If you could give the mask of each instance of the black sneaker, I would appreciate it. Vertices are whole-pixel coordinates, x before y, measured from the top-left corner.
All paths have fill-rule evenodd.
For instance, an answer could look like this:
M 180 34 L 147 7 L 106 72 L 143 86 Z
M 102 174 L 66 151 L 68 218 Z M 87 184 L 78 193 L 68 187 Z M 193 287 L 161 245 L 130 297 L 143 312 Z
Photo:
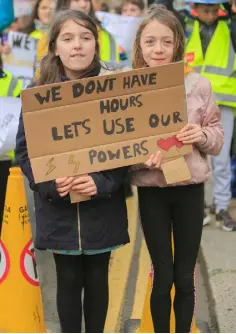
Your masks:
M 222 210 L 217 214 L 216 215 L 216 222 L 217 226 L 222 228 L 224 230 L 228 232 L 235 231 L 236 231 L 236 222 L 231 216 L 228 211 L 229 210 Z

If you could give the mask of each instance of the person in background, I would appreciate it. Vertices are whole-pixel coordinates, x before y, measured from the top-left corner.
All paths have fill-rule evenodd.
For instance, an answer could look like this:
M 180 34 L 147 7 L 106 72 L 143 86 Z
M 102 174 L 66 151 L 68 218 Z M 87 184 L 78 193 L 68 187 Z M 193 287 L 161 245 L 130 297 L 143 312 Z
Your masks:
M 110 11 L 110 13 L 111 13 L 119 15 L 123 14 L 122 13 L 122 6 L 118 4 L 117 5 L 113 5 Z
M 51 22 L 53 12 L 54 12 L 55 3 L 54 0 L 37 0 L 37 1 L 30 17 L 24 28 L 23 27 L 20 31 L 27 34 L 31 37 L 39 41 L 42 36 L 42 34 L 48 31 L 50 22 Z
M 177 10 L 176 11 L 173 5 L 173 0 L 154 0 L 154 4 L 166 6 L 164 7 L 169 10 L 177 17 L 181 24 L 184 29 L 185 23 L 184 19 L 180 14 Z
M 27 34 L 31 37 L 38 41 L 42 36 L 43 33 L 48 30 L 49 24 L 50 23 L 54 6 L 54 0 L 37 0 L 35 6 L 31 15 L 29 16 L 27 15 L 15 18 L 14 22 L 5 30 L 3 36 L 2 34 L 4 40 L 0 46 L 0 54 L 8 54 L 12 52 L 7 40 L 8 38 L 7 36 L 9 31 L 16 31 L 21 32 Z
M 3 61 L 1 55 L 0 56 L 0 96 L 3 97 L 8 97 L 6 96 L 15 97 L 19 97 L 22 89 L 22 83 L 20 79 L 14 77 L 10 72 L 3 69 Z M 0 37 L 0 42 L 1 40 L 1 35 Z
M 26 26 L 26 25 L 28 22 L 30 18 L 30 16 L 28 15 L 21 15 L 23 16 L 16 17 L 14 21 L 6 30 L 7 32 L 12 31 L 18 32 L 23 30 L 22 29 Z
M 125 0 L 122 7 L 122 11 L 121 15 L 127 16 L 138 17 L 142 16 L 144 12 L 145 6 L 144 1 L 142 0 Z
M 95 15 L 92 2 L 91 0 L 57 0 L 56 12 L 70 8 L 71 9 L 80 10 L 89 15 L 96 23 L 98 31 L 99 36 L 100 52 L 100 58 L 102 62 L 115 64 L 120 62 L 119 48 L 115 40 L 112 35 L 102 28 L 101 24 Z M 38 46 L 36 60 L 37 66 L 35 75 L 36 79 L 39 75 L 39 70 L 38 65 L 43 57 L 47 52 L 47 34 L 43 34 L 43 35 L 39 41 Z
M 35 247 L 49 249 L 53 254 L 56 266 L 57 282 L 57 307 L 62 333 L 81 333 L 82 328 L 82 311 L 84 311 L 85 329 L 86 333 L 103 333 L 108 308 L 109 296 L 108 275 L 111 252 L 129 242 L 127 214 L 126 203 L 122 184 L 128 168 L 124 167 L 75 177 L 64 177 L 51 181 L 35 184 L 27 149 L 23 120 L 21 114 L 18 132 L 16 140 L 16 157 L 24 174 L 28 179 L 30 187 L 34 191 L 36 214 L 36 236 Z M 41 62 L 40 76 L 35 85 L 40 85 L 56 83 L 85 78 L 96 78 L 100 75 L 101 67 L 99 56 L 99 45 L 96 25 L 92 19 L 82 11 L 74 10 L 66 10 L 57 13 L 53 20 L 48 40 L 48 52 Z M 79 194 L 92 197 L 92 200 L 71 204 L 69 193 L 72 189 Z M 83 111 L 86 115 L 86 106 Z
M 175 315 L 175 333 L 190 333 L 195 305 L 195 294 L 194 275 L 203 227 L 202 223 L 204 210 L 204 183 L 210 175 L 210 169 L 207 162 L 207 155 L 218 155 L 223 145 L 223 132 L 220 122 L 220 111 L 215 101 L 210 82 L 187 66 L 185 66 L 185 81 L 188 122 L 175 137 L 183 144 L 192 145 L 193 151 L 184 157 L 190 171 L 191 179 L 180 183 L 168 185 L 161 169 L 163 154 L 159 151 L 152 154 L 144 165 L 133 166 L 133 184 L 138 186 L 138 190 L 140 214 L 140 219 L 145 238 L 154 269 L 154 278 L 151 296 L 151 312 L 155 333 L 170 333 L 171 295 L 172 285 L 175 285 L 174 309 Z M 179 21 L 175 15 L 162 6 L 153 5 L 139 27 L 134 44 L 134 52 L 133 69 L 163 65 L 183 61 L 185 39 L 184 32 Z M 173 237 L 173 251 L 172 248 L 172 235 Z
M 101 0 L 92 0 L 92 4 L 94 11 L 94 12 L 99 11 L 101 10 L 101 6 L 102 6 Z
M 9 168 L 12 167 L 15 161 L 15 155 L 13 150 L 5 155 L 0 157 L 0 236 L 1 234 L 1 230 L 5 199 L 6 193 L 7 181 L 9 172 Z M 11 73 L 7 71 L 3 70 L 3 62 L 0 54 L 0 97 L 19 97 L 22 89 L 22 82 L 18 79 L 13 77 Z
M 9 54 L 11 51 L 11 49 L 7 41 L 7 34 L 5 33 L 0 33 L 0 56 L 5 54 Z
M 230 17 L 230 21 L 226 12 L 222 10 L 221 6 L 222 0 L 194 0 L 191 13 L 186 18 L 185 34 L 187 38 L 185 54 L 185 58 L 186 62 L 202 75 L 210 80 L 216 100 L 221 112 L 221 120 L 225 135 L 223 148 L 218 156 L 212 158 L 212 163 L 214 187 L 214 202 L 210 209 L 212 213 L 216 213 L 216 221 L 217 225 L 226 231 L 236 231 L 236 222 L 230 214 L 228 208 L 231 197 L 231 165 L 230 152 L 233 133 L 234 121 L 234 117 L 236 114 L 236 80 L 235 76 L 236 70 L 236 8 L 235 3 L 232 3 Z M 211 221 L 208 216 L 204 217 L 203 225 Z
M 1 41 L 0 46 L 0 55 L 8 54 L 11 53 L 11 49 L 8 43 L 8 32 L 13 31 L 20 31 L 24 27 L 26 23 L 29 18 L 29 16 L 25 15 L 24 16 L 18 17 L 16 17 L 10 26 L 9 26 L 1 33 L 0 34 Z
M 101 4 L 101 11 L 106 12 L 110 12 L 110 8 L 108 4 L 104 2 Z

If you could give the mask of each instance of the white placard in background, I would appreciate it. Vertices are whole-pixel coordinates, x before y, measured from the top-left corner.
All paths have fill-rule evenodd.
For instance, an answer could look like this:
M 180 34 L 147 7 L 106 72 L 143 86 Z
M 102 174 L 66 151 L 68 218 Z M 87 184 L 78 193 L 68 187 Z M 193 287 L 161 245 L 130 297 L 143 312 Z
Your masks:
M 111 13 L 104 12 L 98 11 L 96 14 L 102 25 L 109 33 L 113 35 L 119 45 L 124 48 L 124 49 L 128 55 L 129 59 L 130 59 L 132 52 L 133 45 L 137 30 L 139 26 L 143 19 L 139 17 L 132 17 L 119 15 Z
M 4 55 L 3 59 L 4 69 L 8 71 L 15 77 L 20 78 L 23 82 L 24 89 L 31 81 L 34 77 L 34 68 L 36 56 L 36 51 L 37 41 L 26 34 L 11 31 L 8 35 L 8 43 L 11 48 L 12 52 L 6 55 Z
M 15 149 L 15 142 L 17 131 L 18 131 L 19 119 L 21 108 L 21 99 L 19 98 L 7 97 L 0 97 L 0 156 L 2 156 L 8 152 Z

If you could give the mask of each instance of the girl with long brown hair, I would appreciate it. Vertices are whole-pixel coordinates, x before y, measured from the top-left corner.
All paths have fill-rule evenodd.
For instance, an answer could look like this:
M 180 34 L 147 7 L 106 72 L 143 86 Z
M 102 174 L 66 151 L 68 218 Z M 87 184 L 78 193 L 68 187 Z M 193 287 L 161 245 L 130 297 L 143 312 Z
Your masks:
M 35 244 L 36 248 L 52 250 L 56 266 L 57 278 L 57 306 L 62 332 L 71 333 L 81 333 L 82 313 L 83 309 L 85 320 L 85 331 L 98 333 L 103 332 L 108 306 L 108 274 L 111 251 L 129 242 L 126 205 L 124 191 L 122 184 L 127 172 L 127 168 L 121 168 L 75 177 L 66 177 L 57 179 L 53 181 L 35 184 L 28 155 L 23 121 L 21 116 L 16 142 L 16 157 L 23 172 L 29 180 L 30 187 L 34 191 L 36 214 L 36 237 Z M 99 53 L 98 33 L 95 22 L 87 15 L 80 11 L 66 10 L 56 14 L 49 34 L 48 53 L 42 60 L 39 79 L 35 85 L 41 85 L 89 77 L 95 77 L 100 74 L 101 68 Z M 92 197 L 92 199 L 78 204 L 71 204 L 69 194 L 72 189 L 80 194 Z M 82 304 L 82 290 L 84 290 L 84 299 Z
M 90 0 L 58 0 L 56 7 L 56 12 L 68 9 L 80 10 L 88 15 L 95 21 L 98 31 L 98 37 L 100 49 L 100 57 L 101 61 L 112 64 L 113 65 L 120 62 L 120 58 L 118 46 L 113 36 L 101 26 L 101 24 L 97 18 L 94 11 L 92 1 Z M 48 34 L 44 33 L 39 41 L 37 52 L 36 59 L 37 64 L 39 64 L 44 55 L 47 53 L 47 35 Z M 36 77 L 38 77 L 38 68 L 36 68 Z
M 170 333 L 171 290 L 174 283 L 175 291 L 174 307 L 177 333 L 185 333 L 190 332 L 194 309 L 195 299 L 194 272 L 202 233 L 204 208 L 204 183 L 209 176 L 210 170 L 207 162 L 206 155 L 218 155 L 223 143 L 223 133 L 220 123 L 220 112 L 215 102 L 209 81 L 193 71 L 186 66 L 185 81 L 188 117 L 188 123 L 177 136 L 178 140 L 184 144 L 191 144 L 194 152 L 184 157 L 192 176 L 190 180 L 168 186 L 161 169 L 163 154 L 159 151 L 150 156 L 144 167 L 133 172 L 133 183 L 138 186 L 138 190 L 141 222 L 144 234 L 154 269 L 154 279 L 151 297 L 151 311 L 155 332 L 160 333 Z M 156 5 L 150 8 L 149 12 L 139 28 L 134 45 L 134 51 L 133 68 L 149 67 L 182 61 L 184 56 L 184 33 L 180 23 L 176 16 L 162 6 Z M 174 241 L 174 261 L 172 253 L 172 232 Z

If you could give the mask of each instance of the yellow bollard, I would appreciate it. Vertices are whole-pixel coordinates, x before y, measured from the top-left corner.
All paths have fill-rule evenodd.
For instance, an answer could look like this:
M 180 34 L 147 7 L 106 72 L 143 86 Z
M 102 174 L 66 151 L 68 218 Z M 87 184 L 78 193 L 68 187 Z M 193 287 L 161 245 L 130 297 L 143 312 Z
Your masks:
M 31 231 L 23 179 L 20 168 L 15 167 L 10 169 L 10 173 L 8 180 L 1 238 L 0 245 L 0 332 L 14 333 L 13 332 L 33 333 L 47 332 L 44 321 L 41 293 L 39 283 Z

